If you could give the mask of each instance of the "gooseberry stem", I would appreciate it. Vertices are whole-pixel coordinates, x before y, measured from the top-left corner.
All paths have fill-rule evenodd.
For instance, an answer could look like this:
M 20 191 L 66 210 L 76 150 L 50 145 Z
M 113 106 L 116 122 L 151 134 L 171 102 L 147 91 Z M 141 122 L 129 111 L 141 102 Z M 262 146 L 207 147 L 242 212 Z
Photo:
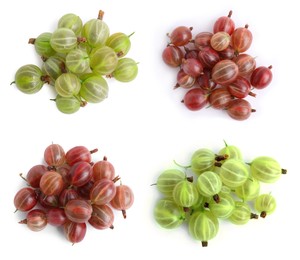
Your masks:
M 102 20 L 103 20 L 104 15 L 104 11 L 103 10 L 99 10 L 98 16 L 97 19 Z
M 173 159 L 174 164 L 182 168 L 186 169 L 191 168 L 191 165 L 185 166 L 181 165 L 174 160 Z
M 251 213 L 250 215 L 250 219 L 258 219 L 258 215 L 254 213 Z

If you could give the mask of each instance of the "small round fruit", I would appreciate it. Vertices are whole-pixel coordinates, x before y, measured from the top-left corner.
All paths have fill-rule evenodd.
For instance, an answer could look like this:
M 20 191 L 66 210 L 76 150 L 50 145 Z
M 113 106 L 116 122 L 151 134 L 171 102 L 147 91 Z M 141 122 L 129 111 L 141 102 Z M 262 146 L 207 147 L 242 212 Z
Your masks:
M 157 186 L 158 191 L 165 195 L 167 197 L 172 197 L 173 191 L 174 188 L 177 183 L 185 179 L 186 177 L 185 173 L 183 171 L 176 169 L 168 169 L 164 171 L 159 175 L 159 176 L 156 183 L 156 188 Z
M 258 180 L 265 183 L 273 183 L 277 181 L 281 176 L 281 175 L 286 173 L 286 170 L 281 168 L 281 167 L 278 161 L 268 156 L 261 156 L 254 158 L 252 162 L 250 164 L 250 168 L 252 176 Z
M 121 32 L 116 32 L 118 33 L 111 34 L 108 38 L 106 42 L 106 45 L 112 48 L 117 53 L 119 58 L 124 57 L 129 51 L 131 47 L 131 43 L 130 38 L 133 34 L 127 35 Z
M 69 201 L 68 201 L 64 208 L 65 213 L 68 219 L 76 223 L 83 223 L 87 222 L 90 218 L 93 210 L 91 205 L 87 200 L 81 199 L 74 199 Z
M 226 110 L 228 115 L 232 118 L 236 120 L 241 121 L 248 119 L 252 113 L 256 111 L 255 109 L 252 109 L 251 104 L 245 99 L 234 99 L 230 101 Z
M 274 197 L 270 194 L 262 194 L 256 198 L 254 206 L 256 211 L 258 211 L 259 212 L 261 217 L 264 218 L 268 215 L 272 214 L 275 211 L 276 207 L 276 201 Z
M 203 247 L 205 247 L 208 245 L 208 241 L 212 239 L 217 235 L 219 228 L 219 224 L 218 220 L 211 212 L 207 210 L 202 210 L 204 211 L 197 212 L 193 214 L 189 220 L 188 225 L 190 235 L 195 239 L 201 241 Z
M 197 111 L 205 107 L 208 103 L 208 95 L 200 88 L 192 88 L 185 94 L 183 99 L 182 102 L 189 110 L 193 111 Z
M 11 83 L 15 83 L 18 89 L 22 92 L 26 94 L 32 94 L 36 93 L 41 90 L 41 89 L 47 80 L 47 77 L 43 76 L 42 70 L 37 66 L 32 64 L 22 65 L 16 72 L 15 75 L 15 81 Z
M 55 89 L 58 94 L 64 97 L 70 97 L 78 94 L 80 90 L 81 86 L 81 83 L 77 75 L 69 72 L 61 74 L 56 80 L 55 83 Z
M 112 76 L 117 80 L 121 82 L 129 82 L 135 79 L 138 73 L 138 69 L 137 62 L 130 58 L 122 58 L 118 60 L 118 63 L 116 67 L 112 73 Z
M 50 41 L 51 46 L 56 52 L 61 53 L 67 53 L 73 49 L 75 49 L 78 43 L 77 41 L 77 37 L 73 30 L 72 30 L 68 28 L 57 28 L 52 34 Z
M 162 58 L 165 64 L 175 68 L 180 66 L 184 57 L 182 50 L 179 47 L 171 45 L 167 45 L 169 46 L 165 47 L 162 53 Z
M 229 218 L 228 218 L 231 223 L 238 225 L 243 225 L 249 222 L 250 219 L 258 217 L 257 216 L 252 214 L 251 211 L 251 209 L 248 203 L 239 201 L 235 201 L 235 206 L 232 213 Z
M 34 189 L 30 187 L 26 187 L 22 188 L 15 194 L 14 199 L 14 205 L 17 211 L 18 210 L 24 212 L 31 210 L 34 206 L 35 207 L 38 201 L 37 199 L 37 195 Z
M 86 233 L 87 227 L 86 223 L 76 223 L 71 221 L 67 221 L 63 226 L 63 228 L 64 234 L 68 241 L 69 241 L 73 244 L 80 242 L 84 239 Z
M 238 75 L 238 66 L 231 60 L 229 60 L 225 59 L 227 60 L 222 60 L 217 63 L 216 64 L 212 69 L 212 75 L 211 73 L 212 79 L 212 80 L 218 84 L 222 85 L 224 86 L 229 84 L 235 80 Z
M 168 35 L 170 39 L 170 43 L 176 46 L 183 46 L 189 43 L 192 39 L 192 27 L 180 26 L 178 26 L 169 34 Z
M 249 170 L 247 166 L 244 162 L 237 159 L 229 158 L 231 159 L 226 159 L 222 165 L 220 171 L 220 176 L 222 180 L 223 184 L 231 188 L 235 188 L 244 184 L 248 178 L 249 176 Z
M 133 204 L 134 200 L 134 195 L 132 190 L 129 186 L 122 184 L 121 184 L 116 187 L 116 193 L 114 197 L 110 202 L 110 204 L 114 209 L 122 211 L 122 214 L 125 219 L 126 217 L 126 210 L 130 208 Z
M 198 192 L 195 184 L 186 179 L 177 183 L 173 190 L 173 199 L 176 204 L 186 209 L 194 205 L 198 200 L 199 194 Z
M 173 229 L 178 227 L 184 222 L 185 218 L 185 213 L 182 207 L 178 206 L 173 200 L 169 199 L 161 199 L 155 204 L 154 211 L 154 218 L 159 225 L 164 228 L 169 229 Z
M 27 213 L 26 219 L 20 221 L 19 223 L 22 224 L 26 224 L 29 229 L 36 232 L 43 230 L 47 225 L 47 220 L 46 213 L 44 210 L 38 209 L 33 209 Z
M 272 69 L 272 66 L 267 67 L 261 66 L 257 68 L 252 72 L 250 80 L 252 86 L 257 89 L 262 89 L 268 86 L 272 80 L 273 76 L 271 69 Z

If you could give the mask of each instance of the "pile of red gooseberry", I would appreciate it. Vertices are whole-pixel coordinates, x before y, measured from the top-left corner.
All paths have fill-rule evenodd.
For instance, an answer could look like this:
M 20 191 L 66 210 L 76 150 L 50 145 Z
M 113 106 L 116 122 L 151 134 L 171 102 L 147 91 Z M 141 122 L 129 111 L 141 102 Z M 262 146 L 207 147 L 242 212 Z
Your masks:
M 257 96 L 251 91 L 254 89 L 258 90 L 267 87 L 272 80 L 272 66 L 256 66 L 255 58 L 246 53 L 252 43 L 253 36 L 247 24 L 243 27 L 236 27 L 232 17 L 232 10 L 227 16 L 222 16 L 215 21 L 212 32 L 199 32 L 194 37 L 192 33 L 193 27 L 181 26 L 176 27 L 171 33 L 167 34 L 169 42 L 162 52 L 162 57 L 164 62 L 171 67 L 178 68 L 176 88 L 180 87 L 186 89 L 182 102 L 190 111 L 197 111 L 207 106 L 221 110 L 225 110 L 230 117 L 236 120 L 244 120 L 249 118 L 252 112 L 255 112 L 247 98 L 249 96 Z
M 15 194 L 14 201 L 14 205 L 17 211 L 26 213 L 26 217 L 18 223 L 27 225 L 30 230 L 35 231 L 42 231 L 48 224 L 62 228 L 65 236 L 72 244 L 77 243 L 82 241 L 86 234 L 88 223 L 96 229 L 101 230 L 109 228 L 114 229 L 114 210 L 122 212 L 123 218 L 126 218 L 126 210 L 132 206 L 134 199 L 134 195 L 132 190 L 129 186 L 121 184 L 120 177 L 115 175 L 115 169 L 112 163 L 104 156 L 103 160 L 92 162 L 92 154 L 98 151 L 99 149 L 89 150 L 84 146 L 76 146 L 65 152 L 62 146 L 58 144 L 51 144 L 44 150 L 44 163 L 35 165 L 30 169 L 25 177 L 21 176 L 26 182 L 27 186 L 22 188 Z M 116 184 L 119 180 L 120 184 Z

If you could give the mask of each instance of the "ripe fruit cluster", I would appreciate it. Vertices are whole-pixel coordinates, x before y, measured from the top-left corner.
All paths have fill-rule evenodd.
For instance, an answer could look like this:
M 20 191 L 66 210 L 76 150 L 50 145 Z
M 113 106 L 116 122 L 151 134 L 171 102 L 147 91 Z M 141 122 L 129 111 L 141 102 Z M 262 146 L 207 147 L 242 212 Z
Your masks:
M 18 223 L 27 225 L 30 230 L 35 231 L 41 231 L 49 224 L 63 229 L 65 237 L 73 244 L 82 241 L 85 236 L 88 223 L 96 229 L 102 230 L 107 228 L 114 229 L 114 210 L 122 212 L 123 218 L 126 218 L 126 210 L 130 208 L 134 201 L 134 195 L 132 189 L 128 186 L 118 182 L 121 178 L 115 175 L 115 169 L 112 163 L 108 161 L 105 156 L 102 161 L 92 162 L 92 154 L 98 151 L 99 149 L 89 150 L 84 146 L 76 146 L 65 152 L 61 145 L 55 144 L 51 144 L 44 150 L 44 163 L 35 165 L 30 169 L 25 177 L 21 176 L 26 182 L 28 186 L 22 188 L 15 194 L 14 201 L 14 205 L 17 211 L 25 212 L 27 217 Z
M 236 146 L 224 144 L 226 145 L 216 153 L 210 149 L 206 148 L 201 148 L 195 151 L 192 155 L 189 166 L 181 166 L 176 163 L 179 168 L 171 168 L 163 171 L 157 179 L 156 186 L 161 195 L 154 207 L 154 217 L 157 223 L 162 227 L 168 229 L 173 229 L 178 227 L 187 222 L 189 234 L 195 239 L 201 241 L 203 246 L 207 246 L 209 240 L 213 239 L 217 234 L 219 230 L 220 221 L 228 221 L 236 225 L 243 225 L 247 223 L 252 219 L 264 218 L 273 213 L 276 207 L 276 201 L 273 195 L 262 191 L 263 185 L 276 182 L 286 172 L 275 159 L 267 156 L 259 156 L 253 159 L 250 163 L 245 163 L 241 152 Z
M 256 67 L 255 58 L 245 52 L 251 47 L 253 36 L 247 24 L 243 27 L 236 27 L 234 22 L 231 17 L 232 11 L 227 16 L 222 16 L 215 21 L 212 32 L 200 32 L 193 36 L 192 31 L 194 27 L 180 26 L 176 27 L 171 33 L 167 34 L 169 42 L 162 52 L 162 58 L 165 63 L 171 67 L 178 68 L 177 77 L 177 82 L 174 88 L 180 87 L 186 89 L 182 102 L 189 110 L 196 111 L 208 106 L 220 110 L 225 110 L 230 117 L 236 120 L 244 120 L 250 117 L 251 113 L 255 112 L 247 98 L 249 96 L 255 97 L 257 95 L 251 91 L 262 89 L 268 86 L 272 79 L 272 66 L 267 67 L 263 66 Z
M 34 45 L 35 51 L 41 58 L 41 66 L 30 64 L 23 65 L 16 71 L 14 82 L 19 90 L 27 94 L 38 93 L 46 82 L 51 85 L 55 91 L 56 97 L 51 100 L 56 102 L 57 109 L 66 114 L 76 113 L 82 107 L 89 103 L 97 103 L 101 102 L 107 98 L 109 90 L 108 84 L 105 78 L 113 78 L 121 82 L 129 82 L 135 79 L 138 73 L 138 68 L 137 64 L 133 59 L 126 56 L 131 47 L 130 35 L 119 32 L 111 34 L 108 26 L 103 20 L 104 13 L 101 9 L 97 19 L 91 19 L 83 24 L 82 19 L 75 14 L 71 13 L 65 14 L 58 20 L 56 29 L 52 32 L 46 32 L 42 33 L 35 38 L 30 38 L 29 43 Z

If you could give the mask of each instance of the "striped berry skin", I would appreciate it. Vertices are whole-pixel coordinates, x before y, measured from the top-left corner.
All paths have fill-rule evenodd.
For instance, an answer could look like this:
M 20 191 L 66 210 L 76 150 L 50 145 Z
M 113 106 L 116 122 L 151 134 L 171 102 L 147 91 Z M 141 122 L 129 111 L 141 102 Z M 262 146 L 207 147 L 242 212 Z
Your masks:
M 251 55 L 244 53 L 243 53 L 233 58 L 233 60 L 237 65 L 239 69 L 239 76 L 246 77 L 246 78 L 250 76 L 256 67 L 256 60 Z
M 202 246 L 205 247 L 207 246 L 209 240 L 213 239 L 217 234 L 219 229 L 219 223 L 218 219 L 209 211 L 205 210 L 204 211 L 200 211 L 193 214 L 189 220 L 188 226 L 190 235 L 197 240 L 199 240 L 202 242 Z
M 71 97 L 78 94 L 80 90 L 81 86 L 81 83 L 79 79 L 75 74 L 68 72 L 66 73 L 64 73 L 58 77 L 55 81 L 55 89 L 57 93 L 63 97 Z
M 81 242 L 84 238 L 86 234 L 87 227 L 86 223 L 78 223 L 70 221 L 67 221 L 63 226 L 63 231 L 66 238 L 69 241 L 73 244 Z
M 231 100 L 233 100 L 233 97 L 226 87 L 221 87 L 214 89 L 210 94 L 208 100 L 209 100 L 209 104 L 215 109 L 226 109 L 228 106 Z
M 170 43 L 176 46 L 183 46 L 189 43 L 192 39 L 192 27 L 181 26 L 177 26 L 170 34 L 167 35 L 170 37 Z
M 236 63 L 231 60 L 222 60 L 215 64 L 215 65 L 212 69 L 212 75 L 211 73 L 212 79 L 215 83 L 225 86 L 231 83 L 237 78 L 239 70 L 238 69 L 238 65 L 237 67 Z
M 260 182 L 256 179 L 250 176 L 250 178 L 246 180 L 246 182 L 242 185 L 236 188 L 235 191 L 236 195 L 244 201 L 251 201 L 255 199 L 259 196 L 260 190 Z
M 28 211 L 35 207 L 38 201 L 37 199 L 37 195 L 34 189 L 30 187 L 23 187 L 25 188 L 21 188 L 15 195 L 14 200 L 14 205 L 17 211 L 18 210 L 24 212 Z
M 222 194 L 220 197 L 220 201 L 217 203 L 216 201 L 212 200 L 209 202 L 209 208 L 213 215 L 218 218 L 225 219 L 229 218 L 231 215 L 235 207 L 235 203 L 231 195 L 229 194 Z
M 107 24 L 102 20 L 104 15 L 104 12 L 100 10 L 99 14 L 97 19 L 92 19 L 88 21 L 83 25 L 82 32 L 82 36 L 85 37 L 90 47 L 94 48 L 105 45 L 106 42 L 110 34 L 110 30 Z
M 65 163 L 65 152 L 63 148 L 63 147 L 58 144 L 52 144 L 48 146 L 47 146 L 44 152 L 44 160 L 47 164 L 47 165 L 56 167 L 61 166 Z
M 186 176 L 184 172 L 180 170 L 176 169 L 168 169 L 164 171 L 163 171 L 159 176 L 156 183 L 156 188 L 157 186 L 158 191 L 165 195 L 167 197 L 172 197 L 173 193 L 173 190 L 177 183 L 186 179 Z
M 105 79 L 100 75 L 91 75 L 91 76 L 87 78 L 83 81 L 82 82 L 81 88 L 79 93 L 82 98 L 86 101 L 90 103 L 97 103 L 101 102 L 107 98 L 108 96 L 109 88 L 107 83 Z
M 251 46 L 253 37 L 251 32 L 252 31 L 248 30 L 248 25 L 245 25 L 245 27 L 240 27 L 235 29 L 231 36 L 231 43 L 234 49 L 237 54 L 247 51 L 250 47 Z
M 40 188 L 43 194 L 50 196 L 53 195 L 59 195 L 65 187 L 65 185 L 62 175 L 55 171 L 46 171 L 42 176 L 40 180 Z
M 169 65 L 171 67 L 179 67 L 181 64 L 184 57 L 183 52 L 179 47 L 171 45 L 169 45 L 163 50 L 162 54 L 162 58 L 165 64 Z
M 230 101 L 226 110 L 227 114 L 232 118 L 236 120 L 241 121 L 248 119 L 251 115 L 251 114 L 257 110 L 253 109 L 252 108 L 250 102 L 245 99 L 244 99 L 237 98 Z
M 212 171 L 205 171 L 207 172 L 203 172 L 197 179 L 197 187 L 200 194 L 206 197 L 210 197 L 215 195 L 219 193 L 221 191 L 222 185 L 222 181 L 219 175 L 216 173 Z
M 214 24 L 213 29 L 213 31 L 214 33 L 222 31 L 226 32 L 230 35 L 232 34 L 235 28 L 235 24 L 231 17 L 232 16 L 232 12 L 231 9 L 228 15 L 229 16 L 223 16 L 217 19 Z
M 272 214 L 275 211 L 276 207 L 276 201 L 274 197 L 272 195 L 268 194 L 262 194 L 256 198 L 254 206 L 256 211 L 258 211 L 259 212 L 261 217 L 264 218 L 268 215 Z
M 119 58 L 124 57 L 129 51 L 131 47 L 131 44 L 130 37 L 133 33 L 132 34 L 128 36 L 125 34 L 121 32 L 117 32 L 109 36 L 109 37 L 106 42 L 106 45 L 112 48 L 118 54 Z
M 132 59 L 127 57 L 118 60 L 118 63 L 115 69 L 112 74 L 113 77 L 117 80 L 121 82 L 129 82 L 135 79 L 138 73 L 138 69 L 137 62 L 136 62 Z
M 93 50 L 90 55 L 90 65 L 93 71 L 100 74 L 101 75 L 110 75 L 114 71 L 117 66 L 118 62 L 118 57 L 114 50 L 111 48 L 107 46 L 100 46 L 100 47 L 93 49 Z
M 267 183 L 273 183 L 277 181 L 280 177 L 282 173 L 284 173 L 279 163 L 274 159 L 270 157 L 266 156 L 259 156 L 261 157 L 256 157 L 250 164 L 250 169 L 253 177 L 262 182 Z
M 76 187 L 80 187 L 84 185 L 90 181 L 92 177 L 92 167 L 90 163 L 84 161 L 80 161 L 80 162 L 75 163 L 71 168 L 68 175 L 67 176 L 68 179 L 70 184 Z
M 194 205 L 198 200 L 199 194 L 198 192 L 195 184 L 187 180 L 183 180 L 176 184 L 176 185 L 173 190 L 173 200 L 179 205 L 185 208 L 188 208 Z
M 66 28 L 57 28 L 52 34 L 52 36 L 50 40 L 51 47 L 57 52 L 60 53 L 67 53 L 77 47 L 77 37 L 74 32 L 73 30 Z
M 249 170 L 246 164 L 242 161 L 236 159 L 230 158 L 232 159 L 226 159 L 222 165 L 220 171 L 220 176 L 222 180 L 223 184 L 231 188 L 235 188 L 240 186 L 244 184 L 249 177 Z
M 50 42 L 51 36 L 52 38 L 52 33 L 48 32 L 43 32 L 45 33 L 42 33 L 35 38 L 30 38 L 28 43 L 33 44 L 36 52 L 38 55 L 44 58 L 48 58 L 55 54 L 55 50 L 51 47 Z
M 37 66 L 33 64 L 28 64 L 20 67 L 15 74 L 15 80 L 14 82 L 19 90 L 24 93 L 27 94 L 32 94 L 36 93 L 41 90 L 45 82 L 44 82 L 42 77 L 43 75 L 42 70 Z
M 126 218 L 126 210 L 130 208 L 133 204 L 134 200 L 134 195 L 132 190 L 129 186 L 121 184 L 122 185 L 117 186 L 116 189 L 116 193 L 114 197 L 110 202 L 111 205 L 114 209 L 122 211 L 123 217 Z
M 222 51 L 226 49 L 229 46 L 231 38 L 229 34 L 227 32 L 221 31 L 220 32 L 216 32 L 212 37 L 210 41 L 210 43 L 213 49 L 217 51 Z
M 252 72 L 250 80 L 252 86 L 257 89 L 262 89 L 266 87 L 271 83 L 273 76 L 271 69 L 273 69 L 272 68 L 271 64 L 269 67 L 262 66 L 258 67 Z
M 90 191 L 90 199 L 93 205 L 94 204 L 99 205 L 103 205 L 109 203 L 114 197 L 116 193 L 115 179 L 117 178 L 118 180 L 118 177 L 117 177 L 113 180 L 107 179 L 103 179 L 96 181 L 95 182 L 92 187 Z
M 178 205 L 171 199 L 164 198 L 157 201 L 154 208 L 154 217 L 157 223 L 162 227 L 168 229 L 173 229 L 178 227 L 184 222 L 185 218 L 185 213 L 183 209 L 183 208 Z
M 231 223 L 238 225 L 243 225 L 247 223 L 251 218 L 251 211 L 250 206 L 245 202 L 237 201 L 236 200 L 234 209 L 230 217 L 228 218 Z
M 106 205 L 92 205 L 93 211 L 91 217 L 88 221 L 94 228 L 101 230 L 108 228 L 109 228 L 113 229 L 114 215 L 113 211 L 110 206 Z
M 66 162 L 71 166 L 78 162 L 82 162 L 83 161 L 89 163 L 90 163 L 92 158 L 91 155 L 93 153 L 98 151 L 98 149 L 95 149 L 91 151 L 89 150 L 84 146 L 75 146 L 73 147 L 67 151 L 66 156 Z
M 93 210 L 91 205 L 87 200 L 81 199 L 74 199 L 68 201 L 64 208 L 65 213 L 68 219 L 76 223 L 83 223 L 87 222 L 90 218 Z
M 203 172 L 212 170 L 214 168 L 215 158 L 215 153 L 211 150 L 207 148 L 200 148 L 193 153 L 191 160 L 191 168 L 194 173 L 199 176 Z

